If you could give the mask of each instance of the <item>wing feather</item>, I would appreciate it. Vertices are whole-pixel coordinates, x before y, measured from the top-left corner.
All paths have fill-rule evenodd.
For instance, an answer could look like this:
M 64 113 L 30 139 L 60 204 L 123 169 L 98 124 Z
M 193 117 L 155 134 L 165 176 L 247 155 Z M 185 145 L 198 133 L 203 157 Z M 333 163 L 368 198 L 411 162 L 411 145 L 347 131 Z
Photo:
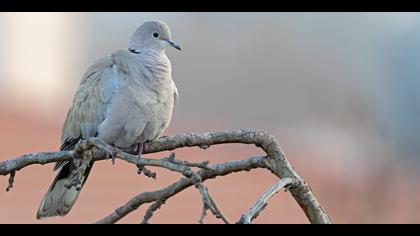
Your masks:
M 88 69 L 80 83 L 79 87 L 75 94 L 72 105 L 67 114 L 62 130 L 61 145 L 60 150 L 69 150 L 73 149 L 75 144 L 82 138 L 93 137 L 97 135 L 99 125 L 104 121 L 106 114 L 107 107 L 111 100 L 112 96 L 117 88 L 118 79 L 113 70 L 113 66 L 115 63 L 112 57 L 108 56 L 97 61 Z M 55 171 L 68 162 L 57 162 L 54 168 Z

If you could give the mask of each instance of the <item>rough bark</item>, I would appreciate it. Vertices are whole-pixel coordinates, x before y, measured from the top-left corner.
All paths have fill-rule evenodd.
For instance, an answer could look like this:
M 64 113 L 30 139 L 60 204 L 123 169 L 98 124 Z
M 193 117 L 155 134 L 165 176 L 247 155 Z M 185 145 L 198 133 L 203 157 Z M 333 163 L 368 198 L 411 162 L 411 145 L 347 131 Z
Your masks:
M 281 179 L 286 179 L 292 183 L 282 186 L 289 191 L 302 209 L 311 223 L 333 223 L 315 197 L 310 187 L 298 174 L 287 160 L 276 138 L 272 135 L 262 130 L 254 129 L 245 129 L 237 131 L 226 131 L 203 133 L 184 133 L 168 137 L 162 137 L 155 141 L 148 143 L 143 153 L 153 153 L 173 150 L 185 147 L 198 147 L 205 149 L 213 145 L 235 143 L 250 144 L 262 148 L 267 155 L 263 157 L 254 157 L 237 161 L 232 161 L 209 166 L 207 161 L 200 163 L 191 163 L 186 161 L 176 160 L 174 156 L 161 159 L 140 158 L 131 154 L 132 150 L 120 150 L 109 145 L 96 138 L 92 138 L 78 142 L 75 151 L 47 152 L 28 154 L 13 160 L 0 162 L 0 175 L 10 175 L 14 177 L 16 172 L 27 166 L 37 164 L 43 164 L 60 161 L 71 160 L 75 158 L 84 158 L 88 156 L 97 161 L 105 159 L 110 155 L 138 166 L 140 171 L 149 176 L 154 175 L 145 168 L 149 166 L 161 167 L 182 174 L 183 178 L 164 189 L 152 192 L 145 192 L 136 196 L 97 223 L 114 223 L 119 220 L 145 203 L 154 203 L 149 209 L 143 222 L 147 223 L 154 211 L 160 208 L 164 202 L 172 196 L 191 186 L 197 186 L 203 198 L 203 216 L 206 210 L 210 210 L 216 217 L 220 218 L 226 223 L 228 222 L 216 205 L 203 184 L 205 180 L 240 171 L 246 171 L 256 168 L 265 168 Z M 12 187 L 14 178 L 10 178 L 8 190 Z M 201 168 L 196 172 L 192 171 L 191 167 Z

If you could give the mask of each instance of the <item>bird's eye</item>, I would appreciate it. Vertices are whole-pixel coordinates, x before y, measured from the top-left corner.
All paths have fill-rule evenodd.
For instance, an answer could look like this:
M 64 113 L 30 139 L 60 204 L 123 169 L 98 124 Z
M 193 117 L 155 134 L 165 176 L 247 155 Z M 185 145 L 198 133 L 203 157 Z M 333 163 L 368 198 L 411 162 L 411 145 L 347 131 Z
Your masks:
M 159 35 L 157 32 L 155 32 L 151 35 L 153 35 L 153 37 L 157 38 Z

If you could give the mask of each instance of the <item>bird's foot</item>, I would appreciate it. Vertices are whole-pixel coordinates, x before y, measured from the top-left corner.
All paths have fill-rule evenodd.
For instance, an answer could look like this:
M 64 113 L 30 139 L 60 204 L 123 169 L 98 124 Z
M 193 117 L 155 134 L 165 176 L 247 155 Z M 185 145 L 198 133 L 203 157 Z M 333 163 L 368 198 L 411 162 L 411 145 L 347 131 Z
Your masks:
M 150 178 L 156 179 L 156 173 L 149 170 L 144 166 L 140 164 L 137 164 L 138 170 L 138 174 L 139 174 L 143 173 L 146 176 Z M 144 151 L 147 147 L 147 146 L 146 142 L 142 142 L 137 144 L 138 155 L 138 159 L 140 159 Z
M 113 166 L 114 164 L 115 166 L 115 156 L 113 156 L 107 153 L 106 156 L 106 158 L 107 162 L 110 158 Z
M 138 158 L 141 158 L 141 156 L 146 148 L 147 146 L 146 142 L 144 142 L 136 144 L 139 146 L 137 146 L 138 152 Z

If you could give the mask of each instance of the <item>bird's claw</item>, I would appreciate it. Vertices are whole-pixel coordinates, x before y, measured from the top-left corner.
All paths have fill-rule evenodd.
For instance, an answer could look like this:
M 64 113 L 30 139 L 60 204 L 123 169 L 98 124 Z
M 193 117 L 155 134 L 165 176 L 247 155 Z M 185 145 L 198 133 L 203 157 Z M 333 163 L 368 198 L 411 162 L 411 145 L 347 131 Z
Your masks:
M 137 146 L 138 152 L 138 157 L 140 160 L 142 153 L 143 155 L 143 152 L 146 147 L 146 143 L 144 142 L 140 143 L 139 142 Z
M 106 158 L 107 162 L 111 157 L 112 165 L 115 165 L 115 156 L 112 155 L 108 153 L 106 154 Z

